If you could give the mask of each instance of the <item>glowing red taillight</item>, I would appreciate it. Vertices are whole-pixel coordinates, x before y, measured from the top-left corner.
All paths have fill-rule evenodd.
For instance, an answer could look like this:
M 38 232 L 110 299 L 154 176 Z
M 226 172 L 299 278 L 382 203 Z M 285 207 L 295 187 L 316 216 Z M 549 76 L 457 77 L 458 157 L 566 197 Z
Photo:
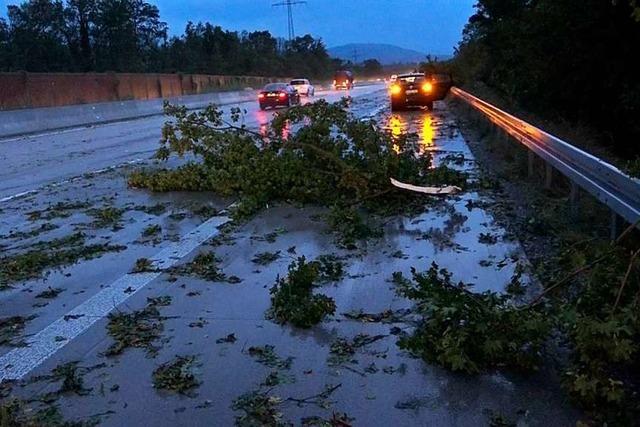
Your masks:
M 263 99 L 265 98 L 265 94 L 264 93 L 260 93 L 258 96 L 259 99 Z
M 279 95 L 279 97 L 283 99 L 287 97 L 287 93 L 283 92 L 282 91 Z

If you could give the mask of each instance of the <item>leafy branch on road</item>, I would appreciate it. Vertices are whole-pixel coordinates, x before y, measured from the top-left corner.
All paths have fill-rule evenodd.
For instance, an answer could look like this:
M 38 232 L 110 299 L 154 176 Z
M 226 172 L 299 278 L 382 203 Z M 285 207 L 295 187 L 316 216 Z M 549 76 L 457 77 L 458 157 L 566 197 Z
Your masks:
M 222 110 L 213 105 L 200 112 L 188 112 L 185 107 L 166 105 L 165 112 L 172 118 L 163 127 L 161 145 L 156 154 L 157 159 L 166 160 L 173 155 L 197 159 L 174 170 L 138 171 L 129 176 L 129 185 L 136 188 L 146 188 L 157 191 L 185 190 L 198 191 L 213 191 L 223 196 L 238 196 L 240 200 L 233 212 L 235 218 L 246 218 L 270 203 L 278 201 L 292 201 L 332 207 L 336 209 L 365 209 L 372 212 L 393 213 L 414 203 L 424 203 L 425 197 L 391 186 L 390 177 L 417 185 L 450 185 L 465 186 L 466 174 L 444 167 L 432 168 L 430 155 L 420 156 L 410 134 L 393 138 L 389 131 L 378 129 L 374 121 L 358 119 L 347 110 L 348 100 L 332 104 L 322 100 L 277 113 L 270 126 L 261 133 L 250 130 L 240 123 L 241 115 L 239 110 L 232 110 L 230 122 L 225 119 Z M 349 233 L 345 236 L 348 244 L 363 233 Z M 394 146 L 402 148 L 397 153 Z
M 29 406 L 29 402 L 15 398 L 13 398 L 1 403 L 0 404 L 0 426 L 15 427 L 92 427 L 99 423 L 99 419 L 93 419 L 89 421 L 69 421 L 64 418 L 58 406 L 51 404 L 41 408 L 35 409 Z
M 0 318 L 0 346 L 20 346 L 25 345 L 21 342 L 16 342 L 14 339 L 20 335 L 29 321 L 34 319 L 35 316 L 24 317 L 22 316 L 14 316 L 6 318 Z
M 228 277 L 219 267 L 219 263 L 222 261 L 214 254 L 216 253 L 209 251 L 211 252 L 204 252 L 199 254 L 189 263 L 169 269 L 168 271 L 175 274 L 189 275 L 199 277 L 208 281 L 217 282 L 221 282 L 226 281 L 230 283 L 238 283 L 239 278 L 234 276 Z
M 193 369 L 196 363 L 196 358 L 193 356 L 177 356 L 172 360 L 159 366 L 153 373 L 153 384 L 156 389 L 162 389 L 174 391 L 180 394 L 189 395 L 192 389 L 197 387 L 201 384 L 196 378 Z
M 86 212 L 94 218 L 94 222 L 92 224 L 93 227 L 98 228 L 103 228 L 112 227 L 112 231 L 116 231 L 121 228 L 120 222 L 124 213 L 124 209 L 121 209 L 113 207 L 107 207 L 100 209 L 91 209 Z
M 41 241 L 31 246 L 28 252 L 0 257 L 0 290 L 9 286 L 13 283 L 40 278 L 46 270 L 70 265 L 82 260 L 89 260 L 99 257 L 108 252 L 118 252 L 124 250 L 126 246 L 105 244 L 85 244 L 86 236 L 82 233 L 77 233 L 65 237 L 48 241 Z
M 119 312 L 109 314 L 108 319 L 107 332 L 115 341 L 108 349 L 105 353 L 106 356 L 113 356 L 121 354 L 127 348 L 133 347 L 145 349 L 149 355 L 155 355 L 159 349 L 152 343 L 159 338 L 164 328 L 163 322 L 165 318 L 160 315 L 159 308 L 171 304 L 171 298 L 167 296 L 166 297 L 152 298 L 148 299 L 148 304 L 144 309 L 134 311 L 129 313 Z
M 452 370 L 475 374 L 497 367 L 507 367 L 522 370 L 533 370 L 539 366 L 544 344 L 550 329 L 550 323 L 542 312 L 532 309 L 525 314 L 514 305 L 510 295 L 500 295 L 494 292 L 473 293 L 464 283 L 453 283 L 451 273 L 433 263 L 427 272 L 420 273 L 413 269 L 413 280 L 401 281 L 397 288 L 400 294 L 416 302 L 416 312 L 421 315 L 422 319 L 412 335 L 401 338 L 399 345 L 428 361 L 437 363 Z
M 289 265 L 287 277 L 282 278 L 278 277 L 275 284 L 271 289 L 271 307 L 267 314 L 268 317 L 281 324 L 289 323 L 301 328 L 308 328 L 320 322 L 325 316 L 334 314 L 336 308 L 334 300 L 324 295 L 318 294 L 313 294 L 313 289 L 320 281 L 320 264 L 316 262 L 307 262 L 306 257 L 301 257 Z

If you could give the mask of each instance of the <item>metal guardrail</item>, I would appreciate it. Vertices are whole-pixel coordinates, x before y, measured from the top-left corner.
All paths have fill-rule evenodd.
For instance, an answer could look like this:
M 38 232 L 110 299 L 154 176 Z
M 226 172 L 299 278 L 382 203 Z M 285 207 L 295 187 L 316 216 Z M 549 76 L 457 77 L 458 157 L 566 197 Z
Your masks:
M 544 160 L 551 166 L 608 207 L 631 224 L 637 224 L 640 219 L 640 180 L 632 178 L 617 168 L 590 154 L 571 145 L 564 141 L 454 86 L 451 90 L 452 94 L 462 100 L 481 113 L 492 122 Z

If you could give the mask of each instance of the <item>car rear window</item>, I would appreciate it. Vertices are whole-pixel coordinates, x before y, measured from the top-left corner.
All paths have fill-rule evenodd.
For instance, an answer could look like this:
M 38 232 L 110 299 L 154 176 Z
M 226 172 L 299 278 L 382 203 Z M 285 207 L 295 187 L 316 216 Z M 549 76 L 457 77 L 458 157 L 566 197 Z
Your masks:
M 420 75 L 407 75 L 403 76 L 398 76 L 397 80 L 404 82 L 412 83 L 418 81 L 423 80 L 424 78 L 424 76 Z
M 264 89 L 266 91 L 272 91 L 285 90 L 287 85 L 283 83 L 273 83 L 265 86 Z
M 303 85 L 308 83 L 304 80 L 292 80 L 291 83 L 291 85 Z

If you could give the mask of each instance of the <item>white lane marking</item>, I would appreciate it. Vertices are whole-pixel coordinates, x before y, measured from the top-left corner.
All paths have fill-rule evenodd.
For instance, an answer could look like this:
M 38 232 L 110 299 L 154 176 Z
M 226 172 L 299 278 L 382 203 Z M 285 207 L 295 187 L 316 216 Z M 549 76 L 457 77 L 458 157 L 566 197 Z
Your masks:
M 2 202 L 6 202 L 11 200 L 29 195 L 30 195 L 37 192 L 37 190 L 31 190 L 22 192 L 9 196 L 3 197 L 5 198 L 0 199 L 0 203 Z
M 133 274 L 126 274 L 115 281 L 95 295 L 73 309 L 27 340 L 27 346 L 15 349 L 0 357 L 0 382 L 7 380 L 19 380 L 93 325 L 97 321 L 105 317 L 114 309 L 162 274 L 162 271 Z M 153 258 L 154 264 L 160 270 L 169 268 L 209 239 L 218 235 L 218 227 L 228 222 L 229 217 L 213 217 L 189 233 L 179 242 L 168 247 L 160 252 Z
M 19 198 L 34 194 L 47 189 L 56 188 L 66 184 L 74 182 L 85 178 L 89 175 L 95 175 L 105 173 L 121 167 L 140 163 L 149 159 L 138 158 L 115 165 L 109 166 L 108 167 L 84 173 L 58 182 L 47 184 L 37 189 L 22 192 L 12 195 L 0 198 L 0 203 L 7 202 Z

